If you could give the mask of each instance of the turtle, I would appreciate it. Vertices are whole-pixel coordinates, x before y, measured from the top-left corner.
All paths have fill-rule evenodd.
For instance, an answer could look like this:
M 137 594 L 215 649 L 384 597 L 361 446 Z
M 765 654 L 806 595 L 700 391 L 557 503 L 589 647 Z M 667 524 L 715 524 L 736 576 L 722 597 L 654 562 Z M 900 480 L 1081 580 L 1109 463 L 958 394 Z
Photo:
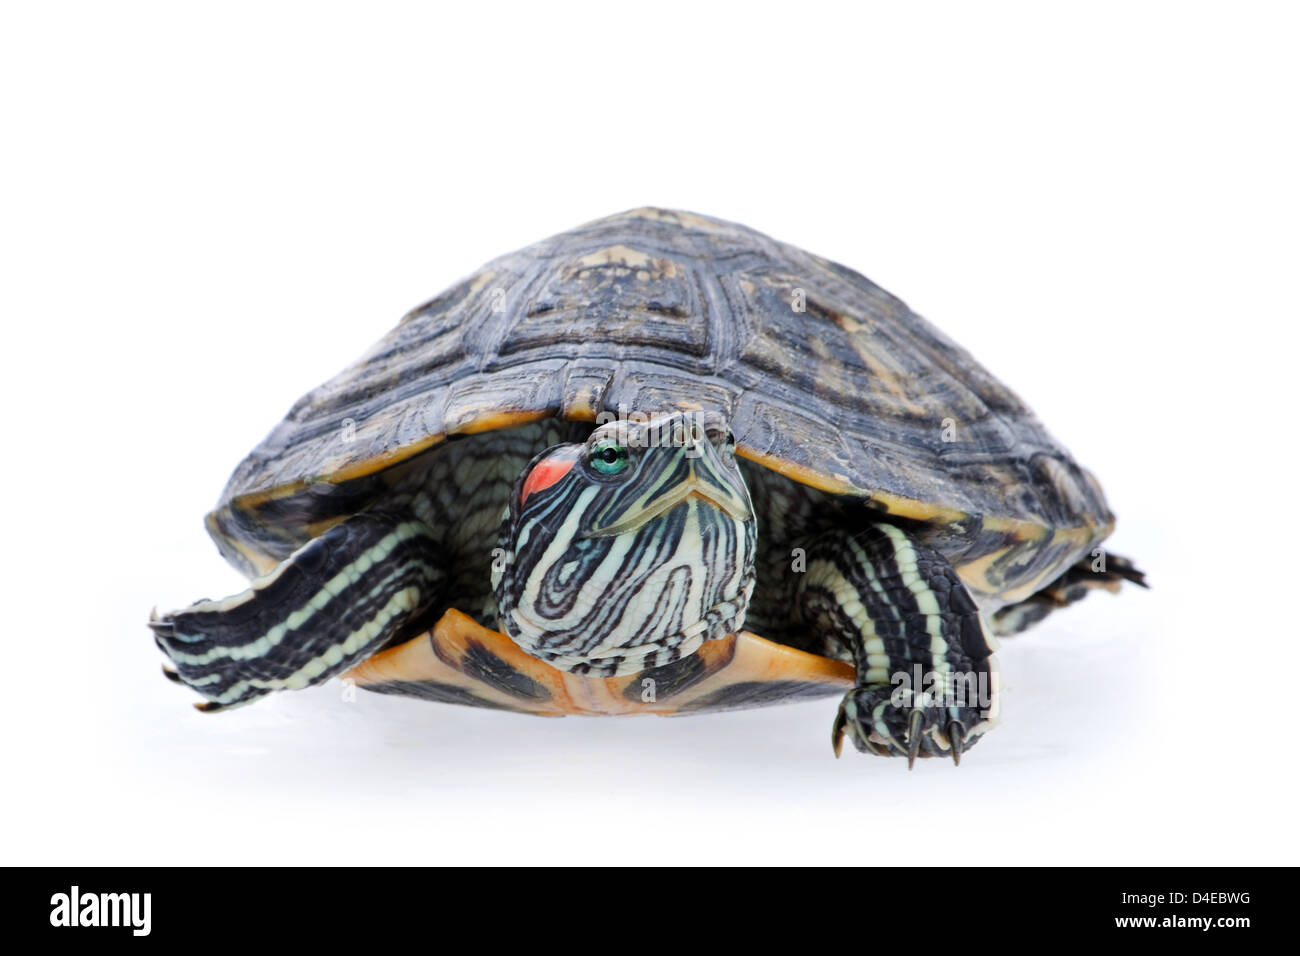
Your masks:
M 682 211 L 644 207 L 597 220 L 498 258 L 413 311 L 353 365 L 304 396 L 235 470 L 205 524 L 223 556 L 253 580 L 245 592 L 150 618 L 167 677 L 201 694 L 200 710 L 215 713 L 337 677 L 366 691 L 539 715 L 692 714 L 839 696 L 831 741 L 838 757 L 845 735 L 862 754 L 959 759 L 998 722 L 997 638 L 1026 628 L 1093 591 L 1146 583 L 1132 562 L 1101 549 L 1115 522 L 1099 485 L 1045 429 L 1021 400 L 953 341 L 859 272 L 731 222 Z

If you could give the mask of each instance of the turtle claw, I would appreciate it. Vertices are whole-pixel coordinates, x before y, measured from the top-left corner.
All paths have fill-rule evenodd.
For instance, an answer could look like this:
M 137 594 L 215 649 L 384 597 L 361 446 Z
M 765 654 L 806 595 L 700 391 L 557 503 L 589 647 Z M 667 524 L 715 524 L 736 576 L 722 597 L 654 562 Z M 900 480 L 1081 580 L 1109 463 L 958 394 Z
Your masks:
M 832 742 L 838 756 L 846 736 L 860 753 L 907 757 L 909 771 L 913 768 L 918 757 L 951 756 L 955 764 L 959 766 L 961 756 L 979 737 L 969 736 L 966 728 L 979 722 L 972 716 L 978 712 L 971 710 L 972 719 L 968 722 L 957 718 L 953 708 L 938 707 L 922 698 L 914 706 L 910 699 L 900 703 L 894 703 L 895 687 L 881 684 L 855 687 L 848 692 L 842 701 L 832 729 Z M 955 708 L 964 715 L 967 708 Z
M 161 669 L 163 674 L 168 680 L 178 684 L 183 682 L 177 670 L 169 668 L 164 664 Z
M 843 706 L 838 709 L 832 730 L 832 742 L 833 750 L 837 760 L 841 757 L 846 719 Z
M 909 718 L 908 738 L 909 743 L 908 756 L 908 767 L 909 771 L 913 769 L 921 744 L 921 731 L 925 713 L 919 708 L 914 708 Z
M 151 612 L 148 625 L 158 638 L 169 638 L 173 637 L 175 633 L 173 621 L 170 615 L 162 617 L 159 616 L 155 607 Z
M 964 728 L 960 721 L 952 721 L 947 726 L 947 735 L 949 740 L 954 766 L 959 766 L 964 744 Z

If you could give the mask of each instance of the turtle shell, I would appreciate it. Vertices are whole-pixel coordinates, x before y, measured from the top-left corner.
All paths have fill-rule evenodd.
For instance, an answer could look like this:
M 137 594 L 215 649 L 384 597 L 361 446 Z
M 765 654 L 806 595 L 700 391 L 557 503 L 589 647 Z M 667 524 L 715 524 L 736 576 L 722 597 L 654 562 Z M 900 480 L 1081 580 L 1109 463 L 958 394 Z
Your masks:
M 928 524 L 969 547 L 962 576 L 1001 603 L 1025 597 L 1107 534 L 1113 521 L 1098 485 L 1043 428 L 1029 409 L 965 351 L 896 299 L 857 272 L 739 225 L 690 213 L 642 208 L 592 222 L 495 260 L 409 314 L 359 361 L 306 395 L 237 468 L 208 524 L 225 556 L 248 571 L 266 571 L 299 541 L 382 494 L 389 468 L 449 438 L 551 417 L 591 423 L 603 411 L 718 410 L 730 418 L 740 456 L 820 491 L 854 497 L 880 512 Z M 1014 562 L 1015 575 L 994 569 Z

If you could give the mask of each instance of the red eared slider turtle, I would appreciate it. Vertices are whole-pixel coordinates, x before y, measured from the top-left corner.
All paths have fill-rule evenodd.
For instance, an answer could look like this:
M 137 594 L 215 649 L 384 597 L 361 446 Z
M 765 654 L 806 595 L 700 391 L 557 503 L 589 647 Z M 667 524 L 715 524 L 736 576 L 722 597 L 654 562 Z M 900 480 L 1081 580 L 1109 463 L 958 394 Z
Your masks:
M 863 753 L 960 757 L 992 724 L 997 706 L 991 632 L 1016 632 L 1093 589 L 1142 576 L 1098 547 L 1114 524 L 1100 489 L 1014 395 L 957 346 L 861 274 L 734 224 L 682 212 L 642 209 L 599 220 L 497 260 L 411 313 L 359 362 L 304 397 L 236 470 L 207 526 L 225 557 L 255 580 L 247 592 L 152 619 L 158 643 L 175 666 L 166 673 L 208 699 L 200 709 L 217 711 L 344 674 L 370 691 L 543 714 L 703 712 L 832 694 L 843 697 L 832 735 L 838 752 L 844 733 Z

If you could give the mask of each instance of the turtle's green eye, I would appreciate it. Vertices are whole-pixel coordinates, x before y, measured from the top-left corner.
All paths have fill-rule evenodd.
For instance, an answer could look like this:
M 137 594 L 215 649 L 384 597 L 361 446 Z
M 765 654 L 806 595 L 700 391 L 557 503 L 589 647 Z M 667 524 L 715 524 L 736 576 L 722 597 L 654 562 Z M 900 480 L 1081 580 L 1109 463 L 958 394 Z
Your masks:
M 629 462 L 628 450 L 614 439 L 602 439 L 593 445 L 590 455 L 591 466 L 599 473 L 605 475 L 616 475 L 625 470 Z

